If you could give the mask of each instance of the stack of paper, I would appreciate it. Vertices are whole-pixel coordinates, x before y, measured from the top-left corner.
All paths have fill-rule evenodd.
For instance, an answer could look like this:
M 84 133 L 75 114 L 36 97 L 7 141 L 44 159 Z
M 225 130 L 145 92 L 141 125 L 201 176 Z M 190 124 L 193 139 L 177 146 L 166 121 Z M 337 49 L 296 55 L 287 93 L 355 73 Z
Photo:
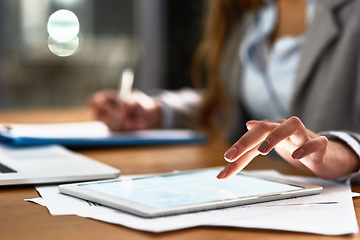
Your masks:
M 75 214 L 79 216 L 90 218 L 121 225 L 131 228 L 145 231 L 156 232 L 161 232 L 206 225 L 217 226 L 224 226 L 246 228 L 255 228 L 281 230 L 312 233 L 327 235 L 333 235 L 354 234 L 358 232 L 358 227 L 353 205 L 350 185 L 338 183 L 333 181 L 327 181 L 316 178 L 289 176 L 284 176 L 272 171 L 260 171 L 256 173 L 263 176 L 280 177 L 296 181 L 314 184 L 323 186 L 323 192 L 317 195 L 251 205 L 208 211 L 149 219 L 139 217 L 61 194 L 57 191 L 57 186 L 39 187 L 37 189 L 42 198 L 29 200 L 45 205 L 52 215 L 58 215 Z

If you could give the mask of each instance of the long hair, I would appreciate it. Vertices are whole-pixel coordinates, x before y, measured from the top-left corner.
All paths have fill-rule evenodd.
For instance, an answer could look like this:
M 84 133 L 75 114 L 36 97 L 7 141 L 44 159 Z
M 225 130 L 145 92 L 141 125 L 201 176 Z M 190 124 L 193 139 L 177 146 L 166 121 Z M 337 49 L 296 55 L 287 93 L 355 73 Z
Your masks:
M 205 88 L 204 99 L 199 114 L 199 123 L 205 130 L 213 132 L 218 132 L 227 125 L 228 119 L 219 119 L 219 113 L 225 111 L 225 116 L 230 116 L 226 113 L 229 109 L 229 100 L 221 84 L 220 75 L 220 65 L 223 49 L 229 34 L 243 12 L 248 10 L 257 8 L 262 4 L 263 0 L 205 0 L 204 30 L 203 35 L 194 56 L 191 74 L 194 82 L 194 86 L 198 88 Z

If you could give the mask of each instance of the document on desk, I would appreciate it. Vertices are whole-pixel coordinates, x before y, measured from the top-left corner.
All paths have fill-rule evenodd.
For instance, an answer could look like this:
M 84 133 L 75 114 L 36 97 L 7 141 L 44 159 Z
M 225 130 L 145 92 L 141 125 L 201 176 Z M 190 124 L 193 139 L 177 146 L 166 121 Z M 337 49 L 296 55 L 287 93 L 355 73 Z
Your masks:
M 3 125 L 0 129 L 0 142 L 13 146 L 30 146 L 54 144 L 58 144 L 69 147 L 120 146 L 145 145 L 184 143 L 197 143 L 206 141 L 206 137 L 202 134 L 191 130 L 181 129 L 162 129 L 127 132 L 116 132 L 110 131 L 108 127 L 101 122 L 95 121 L 88 122 L 57 123 L 43 124 L 9 124 Z
M 79 216 L 85 217 L 120 225 L 144 231 L 157 232 L 162 232 L 198 226 L 221 226 L 281 230 L 312 233 L 326 235 L 333 235 L 354 234 L 358 232 L 358 227 L 353 205 L 352 198 L 351 188 L 348 184 L 343 184 L 332 181 L 327 181 L 316 178 L 289 176 L 280 175 L 271 171 L 259 171 L 258 174 L 265 176 L 281 177 L 289 179 L 323 186 L 324 190 L 318 195 L 257 204 L 223 209 L 156 218 L 143 218 L 98 205 L 58 193 L 57 186 L 38 187 L 37 189 L 43 199 L 45 204 L 52 215 L 75 214 Z

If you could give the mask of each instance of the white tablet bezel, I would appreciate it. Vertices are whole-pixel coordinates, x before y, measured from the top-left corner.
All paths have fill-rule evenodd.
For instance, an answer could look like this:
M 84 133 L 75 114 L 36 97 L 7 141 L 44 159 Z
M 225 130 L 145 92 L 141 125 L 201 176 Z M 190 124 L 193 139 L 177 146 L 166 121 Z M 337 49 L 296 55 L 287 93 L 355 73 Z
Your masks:
M 213 201 L 203 203 L 164 208 L 157 208 L 142 204 L 122 198 L 110 195 L 90 189 L 80 186 L 86 184 L 111 182 L 118 181 L 122 181 L 122 178 L 110 180 L 97 181 L 78 183 L 60 185 L 58 188 L 60 192 L 72 196 L 97 203 L 106 206 L 143 217 L 155 217 L 193 212 L 238 206 L 276 200 L 278 200 L 295 197 L 306 196 L 320 193 L 324 189 L 320 186 L 307 184 L 281 179 L 266 177 L 261 177 L 247 173 L 241 173 L 241 174 L 263 179 L 301 187 L 301 189 L 280 192 L 268 194 L 262 194 L 258 195 L 225 200 Z M 164 176 L 175 175 L 199 171 L 208 170 L 210 169 L 200 169 L 196 170 L 173 173 L 157 174 L 155 176 Z M 148 177 L 152 177 L 155 175 L 150 175 L 146 176 L 131 178 L 135 180 L 143 179 Z M 220 168 L 215 168 L 220 171 Z

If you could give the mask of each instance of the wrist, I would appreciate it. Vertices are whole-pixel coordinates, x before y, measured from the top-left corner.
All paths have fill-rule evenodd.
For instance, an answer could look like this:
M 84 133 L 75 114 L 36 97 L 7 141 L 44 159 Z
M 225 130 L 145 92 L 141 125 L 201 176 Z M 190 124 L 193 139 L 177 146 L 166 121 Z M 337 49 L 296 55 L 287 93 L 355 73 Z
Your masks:
M 360 167 L 360 161 L 359 157 L 351 147 L 346 143 L 340 140 L 329 140 L 328 147 L 325 157 L 326 161 L 330 161 L 333 163 L 338 163 L 338 166 L 337 166 L 342 173 L 340 177 L 347 175 L 354 172 L 358 171 Z
M 153 116 L 152 127 L 153 128 L 161 128 L 162 124 L 163 114 L 161 103 L 157 99 L 153 99 L 154 101 L 154 107 L 153 107 L 151 115 Z

